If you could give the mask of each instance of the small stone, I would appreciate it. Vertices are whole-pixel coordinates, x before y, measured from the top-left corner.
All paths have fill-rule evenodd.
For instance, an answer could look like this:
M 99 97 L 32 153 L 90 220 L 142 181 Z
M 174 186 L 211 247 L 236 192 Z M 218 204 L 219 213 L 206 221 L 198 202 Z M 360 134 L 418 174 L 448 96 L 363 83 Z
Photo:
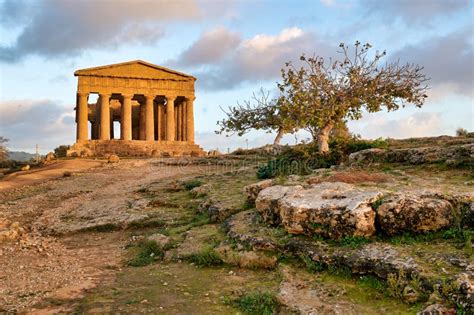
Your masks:
M 26 171 L 30 170 L 30 165 L 26 164 L 28 165 L 26 165 L 22 167 L 21 166 L 21 171 Z
M 120 158 L 116 155 L 115 154 L 111 154 L 108 158 L 108 163 L 118 163 L 120 162 Z

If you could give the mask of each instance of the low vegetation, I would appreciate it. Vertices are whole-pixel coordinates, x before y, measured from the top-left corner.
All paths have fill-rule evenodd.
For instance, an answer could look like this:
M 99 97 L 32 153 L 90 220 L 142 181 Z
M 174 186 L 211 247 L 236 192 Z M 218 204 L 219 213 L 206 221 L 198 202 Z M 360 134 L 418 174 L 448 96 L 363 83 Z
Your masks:
M 143 240 L 136 244 L 133 249 L 134 257 L 130 259 L 127 263 L 128 266 L 137 267 L 145 266 L 153 263 L 159 260 L 162 260 L 164 256 L 164 252 L 156 242 L 151 240 Z
M 254 315 L 271 315 L 277 313 L 280 307 L 277 299 L 274 293 L 268 292 L 262 292 L 256 291 L 247 293 L 240 297 L 234 300 L 232 303 L 245 314 Z

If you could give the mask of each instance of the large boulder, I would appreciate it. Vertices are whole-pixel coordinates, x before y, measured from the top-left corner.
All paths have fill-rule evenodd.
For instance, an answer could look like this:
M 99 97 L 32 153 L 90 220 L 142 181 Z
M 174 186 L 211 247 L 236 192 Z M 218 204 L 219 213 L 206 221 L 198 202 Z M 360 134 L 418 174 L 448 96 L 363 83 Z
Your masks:
M 277 185 L 264 189 L 259 193 L 257 198 L 255 202 L 257 211 L 258 211 L 264 220 L 266 222 L 272 225 L 277 225 L 281 223 L 281 219 L 280 215 L 279 204 L 280 200 L 287 195 L 291 195 L 303 189 L 303 187 L 299 185 L 295 186 L 285 186 Z
M 384 196 L 380 191 L 371 191 L 359 189 L 352 185 L 336 182 L 334 183 L 323 183 L 311 186 L 305 189 L 301 186 L 274 186 L 263 190 L 259 195 L 256 201 L 256 206 L 265 221 L 271 224 L 281 224 L 290 234 L 306 234 L 310 235 L 317 234 L 332 238 L 339 238 L 345 236 L 372 236 L 375 232 L 375 212 L 370 205 Z
M 421 193 L 412 193 L 406 192 L 395 194 L 389 197 L 377 208 L 377 222 L 382 232 L 388 235 L 393 235 L 405 232 L 423 233 L 438 230 L 449 227 L 454 223 L 455 215 L 455 210 L 449 201 L 430 195 L 424 195 Z
M 254 203 L 257 198 L 259 193 L 264 189 L 269 187 L 273 185 L 273 179 L 265 179 L 267 180 L 260 181 L 256 183 L 251 184 L 244 187 L 244 193 L 245 193 L 247 197 L 247 201 L 252 204 Z
M 367 237 L 372 236 L 375 232 L 375 212 L 370 205 L 379 199 L 384 195 L 379 191 L 367 191 L 359 189 L 352 185 L 338 182 L 333 183 L 322 183 L 286 196 L 279 201 L 279 211 L 282 223 L 288 233 L 295 234 L 306 234 L 310 235 L 317 234 L 331 238 L 339 238 L 345 236 L 362 236 Z

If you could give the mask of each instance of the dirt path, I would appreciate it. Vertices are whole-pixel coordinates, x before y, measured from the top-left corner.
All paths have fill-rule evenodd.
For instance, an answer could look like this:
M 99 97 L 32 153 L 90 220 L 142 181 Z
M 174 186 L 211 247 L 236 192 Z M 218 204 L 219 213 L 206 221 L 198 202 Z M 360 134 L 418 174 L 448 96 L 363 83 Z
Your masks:
M 0 222 L 18 222 L 20 227 L 25 230 L 20 237 L 13 241 L 0 243 L 0 311 L 14 312 L 27 310 L 33 305 L 40 305 L 42 309 L 34 312 L 45 313 L 64 311 L 57 301 L 80 298 L 85 290 L 106 282 L 121 266 L 121 257 L 128 234 L 120 232 L 104 233 L 89 232 L 77 234 L 79 226 L 86 227 L 92 224 L 98 224 L 97 220 L 108 222 L 124 221 L 135 219 L 134 208 L 144 208 L 142 204 L 134 204 L 136 192 L 140 187 L 163 179 L 178 178 L 206 171 L 201 168 L 193 167 L 180 168 L 173 166 L 163 166 L 156 160 L 128 160 L 112 165 L 99 162 L 84 161 L 61 161 L 42 171 L 30 172 L 7 179 L 7 184 L 12 188 L 0 193 Z M 61 174 L 66 170 L 74 170 L 74 176 L 45 181 Z M 59 232 L 67 236 L 53 236 Z M 37 182 L 41 183 L 33 185 L 25 185 Z
M 76 159 L 78 160 L 61 160 L 40 168 L 27 171 L 23 171 L 10 174 L 0 181 L 0 192 L 13 188 L 22 187 L 28 185 L 36 184 L 48 180 L 57 178 L 63 176 L 64 172 L 78 172 L 103 165 L 103 161 Z

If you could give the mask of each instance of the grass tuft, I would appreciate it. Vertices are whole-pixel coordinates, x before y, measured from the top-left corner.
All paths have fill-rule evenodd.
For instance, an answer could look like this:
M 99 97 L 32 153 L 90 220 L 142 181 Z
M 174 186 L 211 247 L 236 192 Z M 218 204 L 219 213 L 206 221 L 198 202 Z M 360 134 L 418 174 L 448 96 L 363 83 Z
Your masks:
M 137 251 L 136 256 L 128 261 L 127 265 L 135 267 L 145 266 L 153 263 L 158 260 L 162 260 L 164 256 L 164 252 L 156 242 L 151 240 L 143 240 L 136 245 Z
M 238 308 L 245 314 L 254 315 L 269 315 L 277 313 L 280 307 L 280 305 L 274 293 L 266 292 L 259 292 L 257 291 L 248 293 L 234 300 L 233 304 Z
M 207 247 L 206 247 L 200 251 L 189 256 L 188 259 L 192 262 L 199 266 L 204 267 L 221 265 L 223 263 L 215 249 L 209 246 Z

